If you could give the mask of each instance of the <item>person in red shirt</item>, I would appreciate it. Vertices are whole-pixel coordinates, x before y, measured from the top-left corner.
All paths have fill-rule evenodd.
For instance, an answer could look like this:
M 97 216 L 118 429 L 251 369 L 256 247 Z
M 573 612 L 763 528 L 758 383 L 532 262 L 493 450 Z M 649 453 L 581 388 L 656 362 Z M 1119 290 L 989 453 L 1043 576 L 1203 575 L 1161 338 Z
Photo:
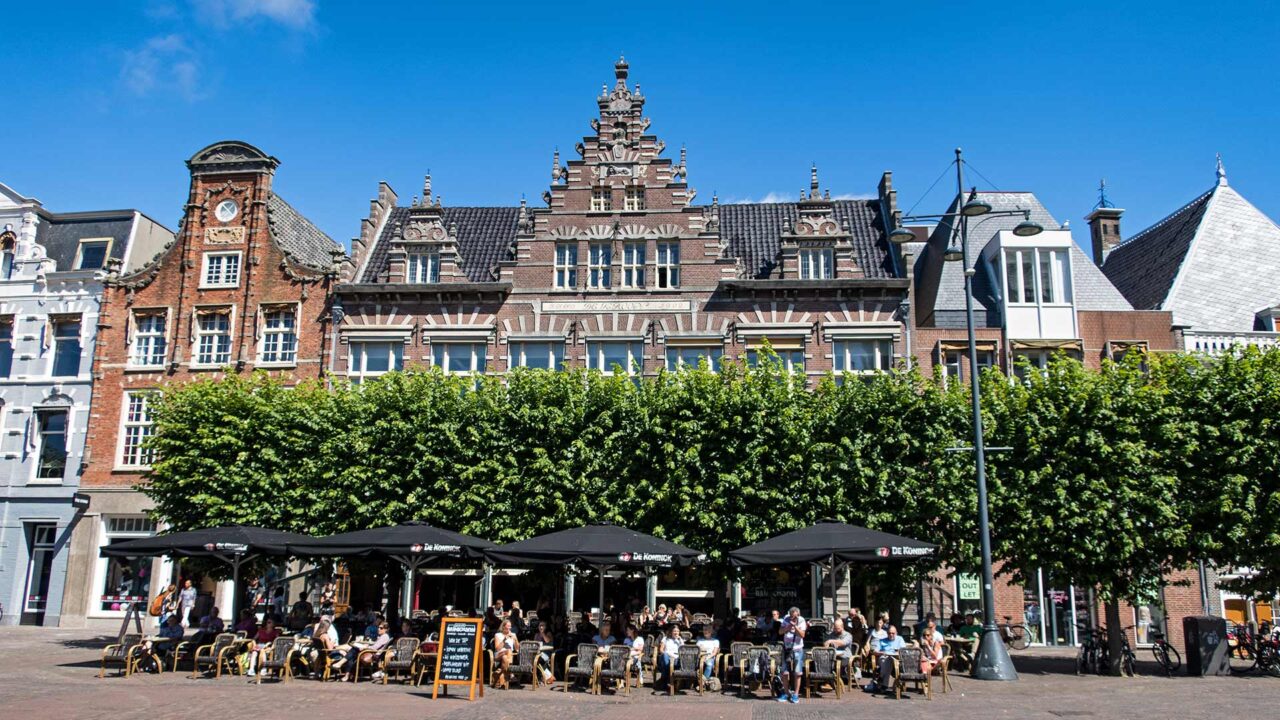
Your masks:
M 253 677 L 256 673 L 256 666 L 263 651 L 270 647 L 274 640 L 280 636 L 280 632 L 276 627 L 273 619 L 267 618 L 254 637 L 254 646 L 250 658 L 250 665 L 247 675 Z

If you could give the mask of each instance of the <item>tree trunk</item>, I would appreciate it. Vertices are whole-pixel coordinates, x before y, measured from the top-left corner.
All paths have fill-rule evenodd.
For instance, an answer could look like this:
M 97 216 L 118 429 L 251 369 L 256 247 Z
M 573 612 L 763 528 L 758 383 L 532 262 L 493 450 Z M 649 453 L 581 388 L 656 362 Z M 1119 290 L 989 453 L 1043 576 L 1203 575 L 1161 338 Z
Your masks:
M 1120 676 L 1122 672 L 1122 659 L 1124 630 L 1121 623 L 1119 599 L 1111 599 L 1105 605 L 1105 613 L 1107 632 L 1108 653 L 1109 661 L 1108 674 L 1112 676 Z

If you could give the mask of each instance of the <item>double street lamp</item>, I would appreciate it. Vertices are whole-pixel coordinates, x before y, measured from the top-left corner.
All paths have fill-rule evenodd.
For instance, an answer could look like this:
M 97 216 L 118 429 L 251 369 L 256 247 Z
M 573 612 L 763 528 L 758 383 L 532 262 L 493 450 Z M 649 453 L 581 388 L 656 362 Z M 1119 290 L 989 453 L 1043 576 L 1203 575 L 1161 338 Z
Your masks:
M 1017 680 L 1017 675 L 997 626 L 993 590 L 994 586 L 985 463 L 985 451 L 980 401 L 974 314 L 973 283 L 975 268 L 968 264 L 968 227 L 970 218 L 982 217 L 984 221 L 989 218 L 1022 216 L 1022 220 L 1011 231 L 1018 237 L 1031 237 L 1043 232 L 1043 227 L 1031 221 L 1029 210 L 993 210 L 992 205 L 980 199 L 974 190 L 965 201 L 962 150 L 957 147 L 955 155 L 958 212 L 953 214 L 906 216 L 901 221 L 933 220 L 948 226 L 952 236 L 943 255 L 945 261 L 960 261 L 964 263 L 966 314 L 974 438 L 973 446 L 977 483 L 983 590 L 983 622 L 982 635 L 971 673 L 972 677 L 987 680 Z M 915 234 L 903 227 L 890 232 L 889 239 L 897 245 L 917 240 Z

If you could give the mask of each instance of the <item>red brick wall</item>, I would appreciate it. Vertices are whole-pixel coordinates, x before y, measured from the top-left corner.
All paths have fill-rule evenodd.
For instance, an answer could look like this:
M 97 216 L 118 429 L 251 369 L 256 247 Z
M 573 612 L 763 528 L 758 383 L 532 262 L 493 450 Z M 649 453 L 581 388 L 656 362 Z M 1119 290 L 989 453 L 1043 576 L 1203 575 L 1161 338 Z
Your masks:
M 294 366 L 270 370 L 292 378 L 319 378 L 327 363 L 325 337 L 328 278 L 292 264 L 285 270 L 286 257 L 270 238 L 266 206 L 272 190 L 271 170 L 235 174 L 193 175 L 183 225 L 176 242 L 156 264 L 107 288 L 103 300 L 94 362 L 95 378 L 82 484 L 87 488 L 130 487 L 143 477 L 138 471 L 117 469 L 122 403 L 125 390 L 157 389 L 171 383 L 221 376 L 223 370 L 191 369 L 193 308 L 200 305 L 233 306 L 231 355 L 233 371 L 250 372 L 256 368 L 258 309 L 265 304 L 293 304 L 300 308 L 297 320 L 298 358 Z M 139 371 L 128 368 L 131 311 L 144 308 L 165 308 L 168 324 L 165 367 Z M 232 289 L 199 289 L 204 251 L 238 250 L 242 252 L 240 285 Z M 243 228 L 242 241 L 216 245 L 207 242 L 205 228 Z M 217 222 L 212 210 L 226 198 L 236 199 L 242 210 L 230 223 Z

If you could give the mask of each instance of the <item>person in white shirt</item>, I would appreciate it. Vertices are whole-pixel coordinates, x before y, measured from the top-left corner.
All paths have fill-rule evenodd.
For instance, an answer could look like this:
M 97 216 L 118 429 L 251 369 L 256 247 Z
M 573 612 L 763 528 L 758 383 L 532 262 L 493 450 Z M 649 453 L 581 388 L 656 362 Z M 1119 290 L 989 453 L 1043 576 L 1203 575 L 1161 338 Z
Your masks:
M 493 638 L 492 642 L 494 653 L 494 673 L 493 688 L 507 688 L 509 681 L 509 668 L 519 647 L 519 641 L 512 630 L 510 620 L 503 620 Z
M 720 651 L 720 641 L 714 637 L 712 624 L 704 624 L 702 630 L 702 637 L 697 641 L 703 665 L 704 676 L 709 679 L 713 676 L 716 661 Z
M 635 625 L 628 625 L 626 631 L 626 638 L 623 644 L 630 648 L 630 659 L 637 672 L 641 684 L 643 684 L 642 661 L 646 648 L 646 644 Z
M 783 621 L 781 627 L 783 647 L 782 662 L 782 677 L 784 690 L 791 689 L 778 698 L 779 702 L 798 703 L 798 693 L 803 673 L 804 655 L 804 639 L 808 626 L 797 607 L 791 607 Z
M 668 634 L 662 639 L 661 652 L 658 658 L 658 673 L 667 683 L 671 683 L 670 670 L 675 667 L 679 653 L 679 649 L 683 644 L 678 625 L 671 624 L 667 625 Z

